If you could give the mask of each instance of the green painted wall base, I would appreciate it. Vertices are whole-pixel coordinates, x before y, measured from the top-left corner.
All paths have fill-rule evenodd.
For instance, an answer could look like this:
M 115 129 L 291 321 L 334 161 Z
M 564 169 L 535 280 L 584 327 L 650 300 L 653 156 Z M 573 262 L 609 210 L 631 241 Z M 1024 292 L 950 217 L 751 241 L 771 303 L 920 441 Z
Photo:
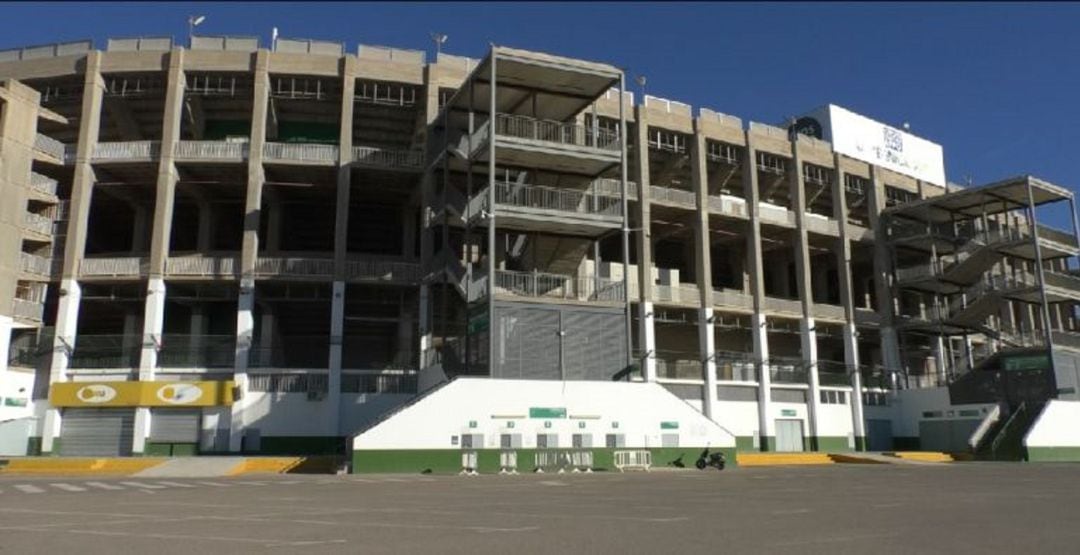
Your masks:
M 819 452 L 842 452 L 851 451 L 852 449 L 846 436 L 819 436 L 810 438 L 810 444 L 813 450 Z
M 352 457 L 352 473 L 425 473 L 451 474 L 462 471 L 461 461 L 462 449 L 432 449 L 428 450 L 354 450 Z M 652 453 L 654 467 L 678 467 L 693 468 L 704 447 L 684 447 L 680 448 L 654 448 L 646 449 Z M 481 473 L 496 473 L 500 470 L 499 465 L 501 450 L 494 449 L 477 450 L 477 471 Z M 614 471 L 614 449 L 606 448 L 593 448 L 593 471 Z M 532 472 L 536 449 L 517 449 L 518 472 Z M 735 448 L 722 448 L 729 467 L 736 467 Z
M 757 450 L 753 436 L 744 436 L 742 437 L 736 437 L 736 451 L 741 452 L 756 452 Z
M 42 454 L 41 448 L 42 442 L 42 437 L 28 437 L 27 454 L 29 456 L 41 456 Z
M 199 455 L 198 443 L 165 443 L 147 442 L 144 453 L 141 455 L 155 457 L 168 457 L 191 456 Z
M 1080 462 L 1080 447 L 1029 447 L 1027 449 L 1027 460 L 1033 462 Z
M 244 454 L 273 455 L 283 456 L 288 455 L 345 455 L 346 439 L 342 437 L 328 436 L 262 436 L 260 440 L 260 448 L 256 450 L 245 450 Z
M 760 443 L 762 447 L 760 451 L 767 452 L 772 452 L 776 450 L 776 440 L 775 436 L 760 436 Z
M 866 451 L 867 446 L 866 437 L 864 436 L 855 436 L 854 440 L 855 442 L 855 451 Z

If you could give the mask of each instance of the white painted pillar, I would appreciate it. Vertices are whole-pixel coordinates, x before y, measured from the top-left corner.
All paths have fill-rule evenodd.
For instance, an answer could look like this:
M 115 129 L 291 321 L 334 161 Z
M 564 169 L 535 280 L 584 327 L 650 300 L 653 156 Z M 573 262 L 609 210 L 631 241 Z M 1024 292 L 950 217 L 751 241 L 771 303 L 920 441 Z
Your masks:
M 429 352 L 431 348 L 432 336 L 432 324 L 430 294 L 430 287 L 426 284 L 422 284 L 419 289 L 419 303 L 418 312 L 419 316 L 418 329 L 418 353 L 419 369 L 426 367 L 430 358 Z
M 640 304 L 642 313 L 640 318 L 641 326 L 641 336 L 643 340 L 642 349 L 643 360 L 642 361 L 642 371 L 645 382 L 655 382 L 657 378 L 655 325 L 654 320 L 654 304 L 650 301 L 644 301 Z
M 712 320 L 714 311 L 712 307 L 699 309 L 699 342 L 703 364 L 705 387 L 703 399 L 703 411 L 705 416 L 715 421 L 719 417 L 716 413 L 717 385 L 717 374 L 716 370 L 714 326 Z
M 758 396 L 759 422 L 758 438 L 760 442 L 759 449 L 764 450 L 771 450 L 775 447 L 767 444 L 775 441 L 775 422 L 772 414 L 771 395 L 771 378 L 770 369 L 767 363 L 769 356 L 769 351 L 767 335 L 767 322 L 765 314 L 761 312 L 756 312 L 751 316 L 753 351 L 753 357 L 757 365 L 759 387 Z
M 52 363 L 50 370 L 50 384 L 67 380 L 69 357 L 76 345 L 77 325 L 81 296 L 81 288 L 74 279 L 62 279 L 60 286 L 60 292 L 54 339 Z M 52 453 L 55 439 L 60 436 L 61 424 L 60 410 L 50 406 L 46 410 L 42 432 L 42 453 Z
M 154 381 L 156 372 L 158 354 L 164 322 L 164 316 L 166 293 L 166 288 L 163 278 L 151 278 L 148 282 L 145 304 L 138 375 L 139 381 Z M 146 407 L 137 407 L 135 412 L 134 433 L 132 447 L 133 452 L 137 454 L 145 452 L 145 445 L 150 433 L 151 419 L 150 409 Z
M 801 349 L 804 361 L 808 364 L 809 389 L 808 394 L 808 406 L 810 419 L 810 433 L 815 443 L 814 447 L 817 451 L 819 448 L 816 444 L 821 437 L 819 422 L 821 411 L 820 384 L 818 368 L 818 358 L 815 323 L 813 318 L 805 317 L 800 324 Z
M 253 315 L 255 284 L 253 278 L 242 278 L 238 300 L 237 321 L 236 332 L 237 336 L 234 372 L 234 379 L 238 396 L 231 407 L 229 429 L 229 450 L 233 452 L 240 452 L 242 444 L 242 439 L 245 427 L 245 405 L 249 402 L 246 394 L 247 388 L 247 377 L 250 351 L 253 345 L 254 321 Z
M 855 450 L 865 450 L 865 440 L 866 436 L 864 410 L 862 395 L 863 388 L 860 370 L 860 360 L 858 352 L 857 331 L 854 323 L 845 323 L 843 338 L 844 346 L 845 364 L 852 372 L 851 380 L 852 388 L 852 396 L 851 401 Z
M 345 283 L 341 281 L 334 281 L 332 288 L 331 323 L 329 360 L 328 393 L 326 398 L 327 406 L 327 414 L 332 415 L 333 423 L 330 435 L 337 436 L 341 434 L 341 387 L 345 298 Z

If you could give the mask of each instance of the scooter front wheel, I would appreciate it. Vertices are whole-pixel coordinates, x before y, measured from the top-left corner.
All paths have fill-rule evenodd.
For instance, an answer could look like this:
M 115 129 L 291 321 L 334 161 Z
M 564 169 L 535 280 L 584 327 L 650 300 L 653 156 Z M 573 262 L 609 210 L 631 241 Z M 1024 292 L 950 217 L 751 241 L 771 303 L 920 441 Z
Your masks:
M 698 459 L 695 464 L 695 465 L 698 470 L 703 470 L 706 468 L 707 464 L 705 460 L 703 459 Z

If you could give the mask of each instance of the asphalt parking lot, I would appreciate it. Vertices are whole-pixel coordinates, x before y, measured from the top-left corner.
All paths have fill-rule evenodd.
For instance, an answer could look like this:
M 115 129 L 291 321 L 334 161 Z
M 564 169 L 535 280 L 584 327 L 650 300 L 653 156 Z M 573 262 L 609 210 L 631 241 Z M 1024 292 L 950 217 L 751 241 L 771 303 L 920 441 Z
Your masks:
M 202 480 L 0 477 L 0 552 L 160 553 L 297 553 L 602 553 L 751 552 L 755 553 L 1076 552 L 1080 537 L 1080 465 L 971 463 L 928 466 L 838 465 L 823 467 L 778 467 L 735 469 L 721 472 L 673 471 L 627 474 L 484 476 L 295 476 Z

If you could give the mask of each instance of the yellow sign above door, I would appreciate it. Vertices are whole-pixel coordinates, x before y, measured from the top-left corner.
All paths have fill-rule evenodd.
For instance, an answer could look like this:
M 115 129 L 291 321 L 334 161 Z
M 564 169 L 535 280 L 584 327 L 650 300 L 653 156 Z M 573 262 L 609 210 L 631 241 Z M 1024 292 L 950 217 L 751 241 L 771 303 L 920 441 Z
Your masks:
M 55 407 L 200 407 L 231 405 L 233 401 L 233 381 L 166 382 L 162 381 L 106 381 L 104 382 L 66 382 L 56 383 L 51 386 L 49 396 L 50 404 Z

